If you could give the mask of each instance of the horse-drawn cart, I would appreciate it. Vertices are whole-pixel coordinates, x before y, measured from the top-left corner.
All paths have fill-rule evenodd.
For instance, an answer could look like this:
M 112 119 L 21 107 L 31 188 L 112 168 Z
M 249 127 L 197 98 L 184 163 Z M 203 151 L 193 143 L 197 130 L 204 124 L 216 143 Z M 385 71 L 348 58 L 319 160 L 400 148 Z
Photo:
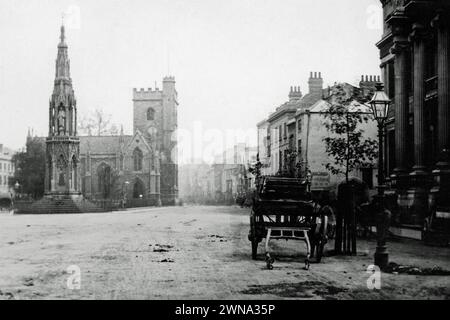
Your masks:
M 306 243 L 307 252 L 305 262 L 305 269 L 309 269 L 311 257 L 315 256 L 317 262 L 321 262 L 324 246 L 327 241 L 327 216 L 321 212 L 319 205 L 311 199 L 311 195 L 308 183 L 299 179 L 275 177 L 261 177 L 256 190 L 250 218 L 250 226 L 249 239 L 252 244 L 252 258 L 256 260 L 258 244 L 265 238 L 265 251 L 267 267 L 271 270 L 274 260 L 269 253 L 269 243 L 271 239 L 301 240 Z

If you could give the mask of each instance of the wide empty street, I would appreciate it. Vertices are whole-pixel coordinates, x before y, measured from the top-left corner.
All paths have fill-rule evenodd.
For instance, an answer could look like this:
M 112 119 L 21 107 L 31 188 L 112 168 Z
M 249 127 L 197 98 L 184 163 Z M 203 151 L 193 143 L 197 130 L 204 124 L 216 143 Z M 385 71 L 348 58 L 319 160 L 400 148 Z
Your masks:
M 381 274 L 381 290 L 369 290 L 366 282 L 370 275 L 366 268 L 371 265 L 376 244 L 374 240 L 359 240 L 357 256 L 325 257 L 320 264 L 313 263 L 309 271 L 303 270 L 304 265 L 305 245 L 300 242 L 272 241 L 271 248 L 275 259 L 274 270 L 267 270 L 263 255 L 264 245 L 260 243 L 258 261 L 251 260 L 251 247 L 247 237 L 249 226 L 249 208 L 227 207 L 186 207 L 146 208 L 112 213 L 64 215 L 18 215 L 0 214 L 0 299 L 232 299 L 284 299 L 288 298 L 315 299 L 339 299 L 362 298 L 375 299 L 406 298 L 450 298 L 450 276 L 423 276 L 400 274 Z M 422 243 L 411 240 L 398 240 L 388 243 L 392 261 L 419 266 L 423 268 L 437 266 L 450 270 L 450 249 L 424 247 Z M 81 278 L 79 290 L 73 282 L 71 272 L 79 268 Z M 333 243 L 328 243 L 328 249 L 332 249 Z

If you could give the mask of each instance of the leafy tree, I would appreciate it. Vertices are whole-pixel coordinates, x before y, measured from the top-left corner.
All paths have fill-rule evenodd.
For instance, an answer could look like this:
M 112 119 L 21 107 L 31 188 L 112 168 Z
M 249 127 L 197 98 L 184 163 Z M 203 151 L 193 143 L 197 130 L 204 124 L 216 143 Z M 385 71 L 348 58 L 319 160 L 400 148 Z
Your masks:
M 16 167 L 16 171 L 13 179 L 10 180 L 10 186 L 14 187 L 15 183 L 19 182 L 20 186 L 20 190 L 18 190 L 21 194 L 25 194 L 37 199 L 41 198 L 44 193 L 45 165 L 45 147 L 40 139 L 36 137 L 28 139 L 26 151 L 17 153 L 12 157 Z
M 349 253 L 356 254 L 356 220 L 354 191 L 349 182 L 349 173 L 354 170 L 359 168 L 372 166 L 378 154 L 378 142 L 374 139 L 364 137 L 364 130 L 362 124 L 368 124 L 370 116 L 366 113 L 355 110 L 351 110 L 353 101 L 363 103 L 367 102 L 367 98 L 362 98 L 353 92 L 347 92 L 342 85 L 337 85 L 329 99 L 330 106 L 323 115 L 326 120 L 324 124 L 330 134 L 328 137 L 323 138 L 327 153 L 333 160 L 324 166 L 333 174 L 345 174 L 346 183 L 340 191 L 340 199 L 337 213 L 335 249 L 336 253 L 341 253 L 343 248 L 345 253 Z
M 323 138 L 326 148 L 326 152 L 333 160 L 324 166 L 333 174 L 345 174 L 346 182 L 348 182 L 350 172 L 355 169 L 372 166 L 378 155 L 378 143 L 376 139 L 372 139 L 364 136 L 364 130 L 362 124 L 367 124 L 371 118 L 367 113 L 350 110 L 353 101 L 357 101 L 364 104 L 367 100 L 364 98 L 359 98 L 345 91 L 342 85 L 337 85 L 331 99 L 329 99 L 330 106 L 323 115 L 325 118 L 324 124 L 330 134 L 329 136 Z

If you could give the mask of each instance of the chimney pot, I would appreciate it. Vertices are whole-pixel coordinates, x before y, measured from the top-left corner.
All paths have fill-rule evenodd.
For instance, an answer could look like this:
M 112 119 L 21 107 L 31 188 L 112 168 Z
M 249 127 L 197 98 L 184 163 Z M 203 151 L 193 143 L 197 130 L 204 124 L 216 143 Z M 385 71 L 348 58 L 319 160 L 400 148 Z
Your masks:
M 313 78 L 313 72 L 310 72 L 310 78 Z
M 314 78 L 317 78 L 317 72 L 314 72 Z
M 319 72 L 319 78 L 321 78 L 321 72 Z

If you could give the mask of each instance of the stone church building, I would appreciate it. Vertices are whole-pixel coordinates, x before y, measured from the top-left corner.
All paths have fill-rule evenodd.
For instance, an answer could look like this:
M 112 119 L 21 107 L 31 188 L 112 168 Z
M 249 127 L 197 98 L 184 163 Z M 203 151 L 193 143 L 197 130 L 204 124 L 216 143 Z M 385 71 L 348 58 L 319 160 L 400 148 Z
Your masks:
M 174 77 L 164 77 L 161 88 L 133 90 L 133 135 L 124 135 L 122 130 L 117 136 L 77 136 L 77 105 L 70 75 L 70 61 L 68 57 L 68 47 L 65 41 L 64 25 L 61 29 L 61 40 L 58 47 L 54 88 L 49 107 L 49 136 L 41 138 L 46 150 L 45 194 L 47 199 L 70 197 L 74 199 L 81 196 L 89 200 L 113 199 L 118 200 L 125 200 L 128 206 L 173 205 L 177 203 L 178 193 L 177 141 L 176 137 L 178 100 Z
M 117 198 L 119 194 L 125 195 L 126 199 L 137 205 L 174 205 L 178 196 L 178 170 L 176 162 L 177 152 L 175 131 L 177 127 L 177 96 L 174 77 L 164 77 L 162 88 L 133 90 L 133 135 L 124 135 L 122 131 L 119 136 L 80 136 L 81 189 L 86 198 L 100 199 L 113 197 Z

